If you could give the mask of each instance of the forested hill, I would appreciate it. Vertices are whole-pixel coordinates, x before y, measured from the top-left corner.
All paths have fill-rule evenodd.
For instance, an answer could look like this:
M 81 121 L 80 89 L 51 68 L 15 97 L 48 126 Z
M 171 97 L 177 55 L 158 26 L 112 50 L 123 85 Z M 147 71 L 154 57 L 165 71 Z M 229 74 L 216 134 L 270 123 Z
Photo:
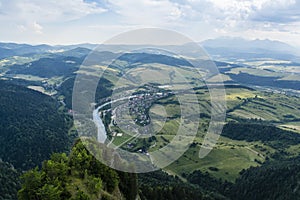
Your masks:
M 17 199 L 17 192 L 20 188 L 20 182 L 19 178 L 20 174 L 11 164 L 4 162 L 0 160 L 0 200 Z
M 14 165 L 14 167 L 24 170 L 26 170 L 41 164 L 46 159 L 48 159 L 53 152 L 65 152 L 68 148 L 71 142 L 68 135 L 68 131 L 72 123 L 71 117 L 57 111 L 60 103 L 48 96 L 21 86 L 14 85 L 6 81 L 0 81 L 0 148 L 0 158 L 4 161 L 8 162 Z
M 116 171 L 103 164 L 89 153 L 80 140 L 78 140 L 72 149 L 72 153 L 68 156 L 65 154 L 52 154 L 51 159 L 44 162 L 41 170 L 35 169 L 29 171 L 22 175 L 22 187 L 18 193 L 18 199 L 23 200 L 41 199 L 42 200 L 89 200 L 104 199 L 117 200 L 126 199 L 130 200 L 136 199 L 137 193 L 138 191 L 136 174 L 132 174 Z

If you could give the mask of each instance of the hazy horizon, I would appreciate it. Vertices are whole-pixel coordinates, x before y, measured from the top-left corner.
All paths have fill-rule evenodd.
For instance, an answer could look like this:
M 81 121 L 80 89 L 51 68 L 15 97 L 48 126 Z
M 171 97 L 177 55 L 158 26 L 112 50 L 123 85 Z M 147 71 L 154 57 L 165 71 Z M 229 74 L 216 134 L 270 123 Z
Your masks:
M 300 46 L 299 34 L 300 24 L 300 2 L 293 0 L 248 0 L 241 2 L 237 0 L 189 0 L 185 1 L 179 0 L 143 0 L 139 1 L 127 0 L 108 0 L 104 1 L 96 0 L 73 0 L 57 1 L 53 0 L 45 1 L 34 0 L 30 1 L 14 0 L 8 1 L 0 0 L 0 21 L 1 27 L 5 27 L 1 30 L 0 41 L 31 44 L 49 44 L 53 45 L 60 44 L 71 44 L 92 43 L 99 44 L 114 36 L 124 32 L 141 28 L 147 28 L 152 27 L 171 30 L 185 35 L 195 41 L 200 42 L 208 39 L 212 39 L 225 36 L 240 37 L 247 39 L 266 39 L 282 41 L 293 46 Z
M 31 42 L 33 43 L 28 42 L 24 42 L 12 41 L 6 41 L 0 40 L 0 43 L 12 43 L 22 45 L 22 44 L 27 45 L 37 46 L 40 45 L 59 46 L 63 46 L 82 45 L 99 45 L 103 44 L 104 41 L 97 43 L 91 42 L 85 41 L 87 42 L 82 41 L 84 42 L 66 43 L 51 43 L 43 42 L 37 43 Z M 278 40 L 274 40 L 266 38 L 267 39 L 262 39 L 256 38 L 252 39 L 241 37 L 233 37 L 219 36 L 221 37 L 210 38 L 200 41 L 194 41 L 197 43 L 202 43 L 210 40 L 227 39 L 241 39 L 247 41 L 265 41 L 278 42 L 286 44 L 292 47 L 299 48 L 300 48 L 300 46 L 293 44 L 288 43 L 284 41 Z M 130 44 L 119 44 L 120 45 L 132 45 Z M 119 45 L 117 44 L 115 44 L 115 45 Z

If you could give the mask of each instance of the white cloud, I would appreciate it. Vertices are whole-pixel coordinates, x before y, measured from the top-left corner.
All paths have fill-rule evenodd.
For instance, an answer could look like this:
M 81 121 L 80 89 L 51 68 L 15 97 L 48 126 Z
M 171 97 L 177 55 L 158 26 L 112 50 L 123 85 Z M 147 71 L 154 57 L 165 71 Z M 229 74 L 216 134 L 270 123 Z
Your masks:
M 124 23 L 131 24 L 136 24 L 140 25 L 142 24 L 146 26 L 165 26 L 175 21 L 180 19 L 183 15 L 182 6 L 176 3 L 172 2 L 168 0 L 138 0 L 140 1 L 132 0 L 109 0 L 110 5 L 111 3 L 112 8 L 117 14 L 121 16 Z
M 15 32 L 15 30 L 20 31 L 18 32 L 23 34 L 21 36 L 23 39 L 25 31 L 28 35 L 33 34 L 42 34 L 44 28 L 41 24 L 45 25 L 50 24 L 65 24 L 72 20 L 76 20 L 91 14 L 100 14 L 107 11 L 105 8 L 101 7 L 95 2 L 86 2 L 83 0 L 45 0 L 47 1 L 39 0 L 0 0 L 0 23 L 7 25 L 14 26 L 15 28 L 7 31 L 6 35 L 10 35 L 9 32 Z
M 32 27 L 35 33 L 40 34 L 42 34 L 42 31 L 43 27 L 39 24 L 36 22 L 35 21 L 32 25 Z
M 20 32 L 24 32 L 28 29 L 23 25 L 18 25 L 17 27 Z
M 291 0 L 277 0 L 279 1 L 270 2 L 263 7 L 263 8 L 252 15 L 250 19 L 253 21 L 262 21 L 266 22 L 283 23 L 292 23 L 298 21 L 300 21 L 300 3 L 299 1 Z
M 296 0 L 188 0 L 184 1 L 179 1 L 186 7 L 184 8 L 189 8 L 185 13 L 186 16 L 190 16 L 191 19 L 198 20 L 206 20 L 210 23 L 217 23 L 214 25 L 221 27 L 219 26 L 230 27 L 240 26 L 240 22 L 244 23 L 254 21 L 253 17 L 262 12 L 270 14 L 271 11 L 274 14 L 279 11 L 283 9 L 288 8 L 290 12 L 292 7 L 296 6 Z M 280 16 L 280 15 L 275 18 L 283 18 L 286 16 Z M 299 9 L 296 11 L 299 16 Z M 273 14 L 272 17 L 276 17 Z
M 187 12 L 187 15 L 191 16 L 191 12 L 193 15 L 192 19 L 196 21 L 205 21 L 205 23 L 214 26 L 214 32 L 220 35 L 234 35 L 239 34 L 241 37 L 245 31 L 250 32 L 252 31 L 261 34 L 257 37 L 264 35 L 269 31 L 273 33 L 276 29 L 276 33 L 285 32 L 291 32 L 296 29 L 300 28 L 295 22 L 300 22 L 300 1 L 292 0 L 215 0 L 188 0 L 180 2 L 183 4 L 188 4 L 192 11 Z M 286 26 L 288 23 L 293 23 L 294 26 Z M 283 23 L 286 27 L 281 27 Z
M 187 35 L 196 40 L 231 35 L 252 37 L 251 33 L 259 38 L 281 36 L 284 40 L 289 33 L 294 39 L 300 30 L 300 1 L 294 0 L 100 0 L 66 0 L 0 0 L 0 25 L 8 27 L 1 31 L 2 38 L 10 38 L 14 37 L 22 41 L 28 35 L 35 40 L 51 38 L 52 41 L 74 41 L 78 43 L 83 39 L 86 43 L 87 38 L 95 38 L 99 41 L 97 34 L 101 35 L 101 38 L 108 38 L 121 32 L 137 28 L 150 27 L 155 27 L 171 29 Z
M 0 2 L 2 5 L 0 8 L 0 13 L 4 13 L 0 17 L 6 19 L 10 18 L 17 21 L 18 20 L 32 21 L 37 20 L 44 22 L 51 22 L 59 20 L 62 21 L 66 21 L 71 20 L 78 19 L 89 14 L 102 13 L 106 11 L 106 9 L 100 7 L 95 3 L 88 3 L 81 0 L 49 0 L 45 1 L 37 0 L 9 0 L 11 1 L 0 0 Z

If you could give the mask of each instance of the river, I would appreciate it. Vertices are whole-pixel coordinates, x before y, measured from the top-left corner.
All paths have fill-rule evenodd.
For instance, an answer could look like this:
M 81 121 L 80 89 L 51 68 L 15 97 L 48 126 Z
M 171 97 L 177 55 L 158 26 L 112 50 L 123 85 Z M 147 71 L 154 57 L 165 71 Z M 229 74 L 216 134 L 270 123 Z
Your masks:
M 109 102 L 107 102 L 97 107 L 93 112 L 93 120 L 97 127 L 97 141 L 100 143 L 104 143 L 106 141 L 107 137 L 107 133 L 105 127 L 101 118 L 99 115 L 99 110 L 104 107 L 115 102 L 116 102 L 127 99 L 137 97 L 137 95 L 132 95 L 134 96 L 124 97 L 120 98 Z

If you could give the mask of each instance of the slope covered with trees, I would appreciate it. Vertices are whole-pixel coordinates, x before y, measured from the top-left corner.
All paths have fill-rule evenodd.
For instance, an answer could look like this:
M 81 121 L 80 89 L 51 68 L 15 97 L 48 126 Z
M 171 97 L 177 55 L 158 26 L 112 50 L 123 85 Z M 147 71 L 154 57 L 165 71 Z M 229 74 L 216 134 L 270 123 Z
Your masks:
M 299 199 L 300 193 L 300 162 L 299 157 L 297 159 L 287 160 L 283 160 L 275 162 L 266 162 L 263 166 L 254 168 L 254 167 L 247 170 L 243 170 L 240 177 L 233 186 L 229 189 L 228 196 L 235 200 L 236 199 L 252 200 L 255 199 L 288 199 L 292 200 L 295 199 Z
M 139 195 L 142 200 L 151 200 L 155 199 L 166 200 L 199 200 L 206 199 L 204 200 L 219 199 L 226 199 L 225 197 L 215 190 L 214 191 L 215 186 L 209 189 L 200 187 L 198 185 L 191 182 L 185 182 L 177 177 L 170 175 L 160 170 L 154 172 L 143 174 L 138 174 L 139 186 Z M 208 181 L 214 180 L 213 178 L 209 179 L 206 178 L 205 181 L 210 180 Z
M 4 161 L 9 162 L 14 165 L 14 167 L 25 170 L 32 168 L 40 164 L 43 160 L 48 159 L 53 152 L 63 152 L 67 150 L 71 144 L 71 140 L 67 133 L 72 124 L 72 118 L 58 111 L 59 103 L 52 98 L 39 92 L 31 90 L 21 86 L 14 85 L 8 82 L 0 81 L 0 145 L 0 158 Z
M 75 77 L 70 77 L 61 84 L 58 88 L 58 92 L 57 96 L 63 95 L 62 96 L 64 97 L 64 101 L 66 105 L 66 107 L 71 108 L 72 108 L 72 96 L 75 79 Z M 99 81 L 95 95 L 95 102 L 97 102 L 101 99 L 105 98 L 110 97 L 112 93 L 112 89 L 113 85 L 110 81 L 104 78 L 101 78 Z M 94 80 L 93 76 L 92 78 L 91 76 L 91 80 Z
M 17 192 L 20 188 L 20 183 L 19 178 L 20 174 L 11 164 L 1 161 L 0 162 L 0 200 L 17 199 Z
M 70 155 L 62 154 L 53 154 L 50 160 L 44 161 L 43 165 L 41 169 L 36 168 L 27 172 L 22 175 L 22 187 L 18 193 L 18 197 L 20 200 L 43 199 L 47 200 L 68 199 L 135 199 L 137 194 L 136 175 L 116 171 L 99 162 L 85 148 L 81 141 L 77 141 Z
M 71 75 L 78 69 L 80 65 L 83 60 L 83 58 L 70 57 L 66 56 L 67 57 L 61 56 L 51 56 L 53 57 L 43 58 L 33 62 L 20 65 L 14 65 L 10 67 L 8 72 L 6 73 L 9 74 L 23 74 L 36 76 L 44 78 L 49 78 L 57 76 L 62 76 L 67 77 Z
M 241 122 L 237 123 L 231 122 L 224 126 L 223 130 L 222 135 L 234 140 L 244 140 L 248 142 L 260 141 L 274 148 L 279 149 L 287 148 L 291 145 L 296 145 L 300 143 L 300 134 L 293 132 L 281 129 L 274 126 L 273 125 L 260 122 Z

